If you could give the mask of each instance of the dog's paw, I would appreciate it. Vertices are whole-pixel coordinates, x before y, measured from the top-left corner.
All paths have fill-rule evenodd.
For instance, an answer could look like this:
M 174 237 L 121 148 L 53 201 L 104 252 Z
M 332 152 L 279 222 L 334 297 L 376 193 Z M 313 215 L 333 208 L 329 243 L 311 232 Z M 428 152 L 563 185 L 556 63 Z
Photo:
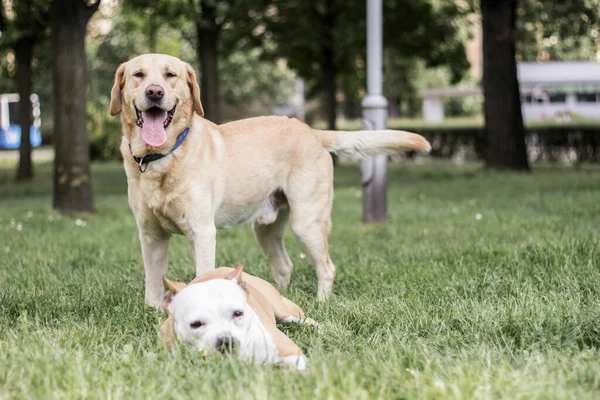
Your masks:
M 287 325 L 293 323 L 295 323 L 299 325 L 304 325 L 304 324 L 313 326 L 318 327 L 321 325 L 314 320 L 310 318 L 307 318 L 301 319 L 295 316 L 289 316 L 279 321 L 282 324 Z
M 308 365 L 307 358 L 303 355 L 294 355 L 292 356 L 283 357 L 280 364 L 283 366 L 292 367 L 299 371 L 305 371 L 308 369 Z

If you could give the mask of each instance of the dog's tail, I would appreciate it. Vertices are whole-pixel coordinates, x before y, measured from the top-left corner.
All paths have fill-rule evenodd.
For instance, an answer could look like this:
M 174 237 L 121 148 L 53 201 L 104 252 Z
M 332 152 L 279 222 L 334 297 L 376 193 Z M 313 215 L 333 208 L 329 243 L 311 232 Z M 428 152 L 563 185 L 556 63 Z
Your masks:
M 395 154 L 400 152 L 412 150 L 416 151 L 427 152 L 431 151 L 431 146 L 427 140 L 422 136 L 417 134 L 405 131 L 395 130 L 353 131 L 317 131 L 323 145 L 327 151 L 332 152 L 349 157 L 353 159 L 361 159 L 367 156 L 379 154 Z

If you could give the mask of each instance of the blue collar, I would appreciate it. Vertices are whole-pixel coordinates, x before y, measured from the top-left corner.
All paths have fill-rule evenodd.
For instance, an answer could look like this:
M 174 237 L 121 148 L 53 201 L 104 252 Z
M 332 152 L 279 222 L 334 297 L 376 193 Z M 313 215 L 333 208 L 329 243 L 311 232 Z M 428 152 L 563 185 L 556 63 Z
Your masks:
M 172 153 L 184 142 L 188 135 L 190 129 L 188 126 L 183 132 L 179 134 L 174 145 L 169 152 L 165 153 L 153 153 L 140 157 L 136 157 L 133 153 L 131 148 L 131 144 L 129 144 L 129 148 L 134 160 L 138 165 L 140 172 L 143 173 L 147 170 L 147 167 L 150 162 L 156 161 L 165 157 Z

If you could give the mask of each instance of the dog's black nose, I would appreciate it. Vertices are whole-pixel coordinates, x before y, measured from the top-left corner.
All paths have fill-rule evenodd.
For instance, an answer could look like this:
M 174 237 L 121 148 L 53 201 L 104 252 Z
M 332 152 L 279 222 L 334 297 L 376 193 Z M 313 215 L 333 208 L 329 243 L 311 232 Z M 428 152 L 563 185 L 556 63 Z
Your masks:
M 146 97 L 154 101 L 158 101 L 159 100 L 163 97 L 164 93 L 164 91 L 162 87 L 158 85 L 151 85 L 146 88 Z
M 234 349 L 235 345 L 235 341 L 233 337 L 231 336 L 222 336 L 217 339 L 216 345 L 216 349 L 222 353 L 232 352 Z

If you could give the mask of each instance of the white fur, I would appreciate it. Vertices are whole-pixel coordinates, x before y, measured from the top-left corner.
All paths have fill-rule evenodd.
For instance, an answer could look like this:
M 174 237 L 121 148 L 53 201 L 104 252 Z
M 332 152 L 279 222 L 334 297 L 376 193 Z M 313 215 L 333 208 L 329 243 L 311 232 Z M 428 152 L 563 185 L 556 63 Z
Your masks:
M 306 369 L 306 359 L 302 356 L 294 361 L 289 357 L 283 360 L 278 357 L 278 351 L 271 337 L 252 308 L 248 304 L 246 294 L 234 280 L 215 279 L 194 284 L 188 286 L 175 295 L 169 306 L 169 310 L 173 318 L 175 334 L 179 340 L 204 353 L 216 352 L 216 344 L 219 337 L 228 336 L 233 337 L 235 342 L 235 354 L 238 359 L 258 363 L 293 365 L 300 369 Z M 189 325 L 196 321 L 201 321 L 204 325 L 199 328 L 193 328 Z M 232 317 L 235 310 L 242 310 L 244 314 L 239 318 Z
M 415 149 L 415 135 L 409 132 L 394 130 L 379 130 L 375 131 L 327 131 L 321 132 L 321 135 L 329 138 L 325 146 L 328 151 L 349 157 L 355 160 L 359 160 L 369 156 L 381 154 L 395 154 L 401 151 Z M 431 147 L 424 139 L 425 151 L 430 151 Z
M 296 370 L 301 371 L 305 371 L 308 367 L 308 363 L 306 357 L 303 355 L 292 355 L 294 356 L 289 356 L 282 358 L 280 364 L 285 366 L 294 367 Z

